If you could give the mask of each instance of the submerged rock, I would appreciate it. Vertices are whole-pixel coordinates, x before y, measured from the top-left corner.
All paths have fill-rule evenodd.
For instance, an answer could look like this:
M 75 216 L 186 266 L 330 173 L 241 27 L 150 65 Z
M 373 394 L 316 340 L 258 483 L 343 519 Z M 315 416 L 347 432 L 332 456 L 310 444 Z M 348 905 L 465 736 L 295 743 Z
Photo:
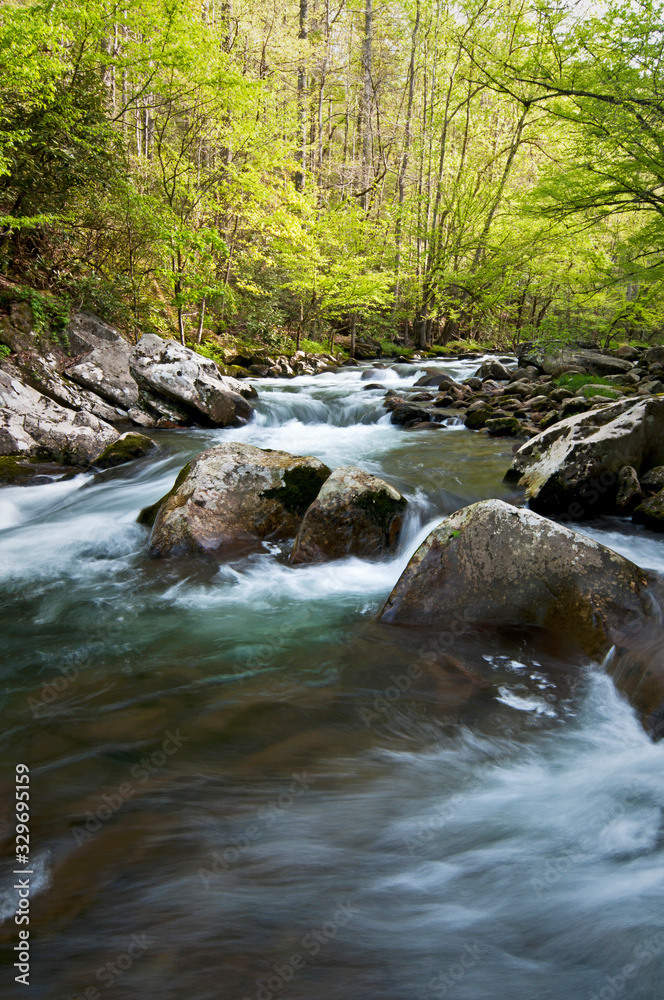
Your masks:
M 407 502 L 398 491 L 382 480 L 354 466 L 343 466 L 333 471 L 322 487 L 317 497 L 307 510 L 297 535 L 290 560 L 293 565 L 326 561 L 352 555 L 364 558 L 378 558 L 396 550 L 403 521 L 403 513 Z
M 164 397 L 169 407 L 175 410 L 175 419 L 197 420 L 218 426 L 237 426 L 247 422 L 253 411 L 245 396 L 255 394 L 255 390 L 233 378 L 220 374 L 215 362 L 171 340 L 165 341 L 151 333 L 142 337 L 129 359 L 131 373 L 141 389 L 141 402 L 146 408 L 156 410 L 159 416 L 169 417 L 158 404 L 159 397 Z
M 625 466 L 631 466 L 639 477 L 651 468 L 664 463 L 664 400 L 656 397 L 639 397 L 612 403 L 595 410 L 559 421 L 552 427 L 534 437 L 519 449 L 504 479 L 524 487 L 532 508 L 543 513 L 564 513 L 573 519 L 617 512 L 618 471 Z
M 174 556 L 189 553 L 205 553 L 219 558 L 259 547 L 263 539 L 277 540 L 295 536 L 304 515 L 330 474 L 330 470 L 316 458 L 295 456 L 284 452 L 263 450 L 250 445 L 228 443 L 204 451 L 182 469 L 171 492 L 139 515 L 139 522 L 146 524 L 154 521 L 150 542 L 150 555 L 155 556 Z
M 79 466 L 89 465 L 111 444 L 119 438 L 117 430 L 89 412 L 71 410 L 60 405 L 4 371 L 0 371 L 0 455 L 31 456 L 53 460 L 66 465 Z

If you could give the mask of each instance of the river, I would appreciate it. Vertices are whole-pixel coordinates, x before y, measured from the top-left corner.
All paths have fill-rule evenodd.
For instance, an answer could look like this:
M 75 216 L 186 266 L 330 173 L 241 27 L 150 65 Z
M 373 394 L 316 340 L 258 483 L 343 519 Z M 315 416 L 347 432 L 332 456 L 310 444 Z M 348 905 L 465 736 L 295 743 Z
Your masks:
M 565 649 L 564 634 L 546 646 L 522 635 L 433 635 L 377 625 L 376 614 L 417 545 L 442 516 L 478 499 L 516 496 L 502 481 L 514 443 L 473 433 L 454 421 L 438 430 L 409 431 L 393 426 L 381 405 L 383 391 L 367 389 L 360 368 L 288 381 L 260 380 L 256 419 L 242 429 L 158 431 L 158 456 L 110 471 L 34 487 L 0 489 L 0 599 L 2 606 L 3 861 L 0 897 L 3 997 L 169 1000 L 590 1000 L 660 1000 L 664 994 L 664 841 L 662 827 L 664 744 L 654 745 L 597 664 L 580 663 Z M 205 562 L 149 560 L 137 512 L 167 492 L 183 463 L 206 446 L 230 440 L 316 456 L 331 466 L 355 463 L 391 482 L 411 500 L 399 555 L 379 563 L 349 559 L 321 566 L 289 568 L 278 545 L 218 568 Z M 18 762 L 31 767 L 30 987 L 14 984 L 13 774 Z M 664 570 L 664 541 L 617 518 L 585 524 L 582 529 L 648 568 Z M 417 369 L 401 365 L 380 377 L 391 389 L 415 384 Z M 439 362 L 454 377 L 468 377 L 479 361 Z

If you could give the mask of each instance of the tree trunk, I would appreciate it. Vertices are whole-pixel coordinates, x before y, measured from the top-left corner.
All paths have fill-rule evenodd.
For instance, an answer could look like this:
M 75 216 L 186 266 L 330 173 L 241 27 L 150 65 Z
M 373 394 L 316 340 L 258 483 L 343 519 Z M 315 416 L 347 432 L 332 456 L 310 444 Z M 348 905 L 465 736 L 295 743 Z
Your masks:
M 365 26 L 362 51 L 362 65 L 363 77 L 361 111 L 362 177 L 362 187 L 365 192 L 362 197 L 362 205 L 365 210 L 369 208 L 371 201 L 371 193 L 368 189 L 370 184 L 369 180 L 372 163 L 372 99 L 373 95 L 372 64 L 373 18 L 372 0 L 365 0 Z
M 297 191 L 304 191 L 305 183 L 307 144 L 306 83 L 306 65 L 303 56 L 298 71 L 297 85 L 298 103 L 299 147 L 297 158 L 300 165 L 295 176 L 295 187 Z M 299 13 L 299 39 L 305 41 L 308 36 L 308 0 L 300 0 Z
M 206 298 L 207 297 L 203 296 L 201 303 L 199 315 L 199 319 L 197 333 L 197 344 L 201 345 L 202 339 L 203 329 L 206 307 Z
M 356 336 L 356 314 L 354 311 L 351 315 L 350 349 L 349 353 L 352 360 L 355 356 Z

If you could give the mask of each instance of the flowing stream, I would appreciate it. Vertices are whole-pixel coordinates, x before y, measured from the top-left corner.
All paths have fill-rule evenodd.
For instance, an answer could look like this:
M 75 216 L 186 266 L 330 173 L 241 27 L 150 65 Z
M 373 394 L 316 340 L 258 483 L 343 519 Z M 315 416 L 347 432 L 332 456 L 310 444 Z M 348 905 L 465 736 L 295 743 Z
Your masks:
M 243 429 L 160 431 L 158 456 L 108 472 L 35 487 L 0 489 L 0 599 L 2 603 L 2 834 L 5 846 L 0 893 L 3 997 L 169 1000 L 601 1000 L 662 1000 L 664 984 L 664 744 L 654 745 L 598 665 L 579 661 L 565 649 L 564 633 L 548 643 L 518 635 L 427 633 L 377 625 L 377 613 L 417 545 L 442 516 L 478 499 L 516 496 L 502 481 L 514 443 L 469 432 L 454 420 L 437 430 L 409 431 L 393 426 L 381 405 L 383 390 L 367 389 L 360 368 L 289 381 L 261 380 L 256 419 Z M 183 463 L 202 449 L 229 439 L 318 457 L 331 466 L 357 464 L 397 486 L 412 502 L 399 554 L 381 563 L 356 559 L 290 569 L 278 545 L 218 568 L 205 562 L 149 560 L 137 511 L 166 493 Z M 31 972 L 29 988 L 14 984 L 13 773 L 18 762 L 31 768 Z M 619 519 L 602 519 L 582 529 L 644 566 L 664 571 L 664 541 Z M 419 375 L 413 366 L 397 366 L 379 376 L 386 387 L 412 386 Z M 459 379 L 475 372 L 476 360 L 438 364 Z

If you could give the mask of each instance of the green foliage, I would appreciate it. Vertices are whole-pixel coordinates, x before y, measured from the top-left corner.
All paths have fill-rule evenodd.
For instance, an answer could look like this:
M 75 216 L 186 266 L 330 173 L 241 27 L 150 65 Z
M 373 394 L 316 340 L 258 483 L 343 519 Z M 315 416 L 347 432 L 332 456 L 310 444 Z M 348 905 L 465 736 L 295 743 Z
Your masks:
M 452 6 L 429 0 L 388 5 L 375 20 L 376 40 L 368 77 L 355 8 L 344 5 L 328 20 L 310 5 L 307 38 L 299 30 L 299 6 L 288 2 L 277 19 L 266 0 L 235 8 L 175 0 L 128 0 L 120 6 L 93 0 L 6 0 L 0 9 L 0 268 L 23 284 L 66 295 L 75 308 L 90 308 L 136 337 L 149 330 L 195 342 L 208 332 L 261 344 L 275 353 L 289 353 L 296 337 L 305 351 L 323 351 L 330 331 L 356 325 L 358 335 L 376 338 L 387 355 L 402 354 L 405 330 L 419 348 L 512 349 L 523 340 L 650 341 L 664 335 L 664 148 L 661 10 L 649 0 L 620 0 L 610 5 L 471 0 Z M 37 320 L 58 330 L 58 320 L 36 303 Z
M 559 387 L 564 388 L 576 393 L 584 386 L 589 385 L 601 386 L 603 385 L 610 386 L 611 382 L 607 378 L 598 376 L 592 376 L 579 373 L 564 373 L 554 380 Z
M 0 344 L 0 358 L 7 357 L 11 354 L 11 350 L 8 346 L 4 344 Z

